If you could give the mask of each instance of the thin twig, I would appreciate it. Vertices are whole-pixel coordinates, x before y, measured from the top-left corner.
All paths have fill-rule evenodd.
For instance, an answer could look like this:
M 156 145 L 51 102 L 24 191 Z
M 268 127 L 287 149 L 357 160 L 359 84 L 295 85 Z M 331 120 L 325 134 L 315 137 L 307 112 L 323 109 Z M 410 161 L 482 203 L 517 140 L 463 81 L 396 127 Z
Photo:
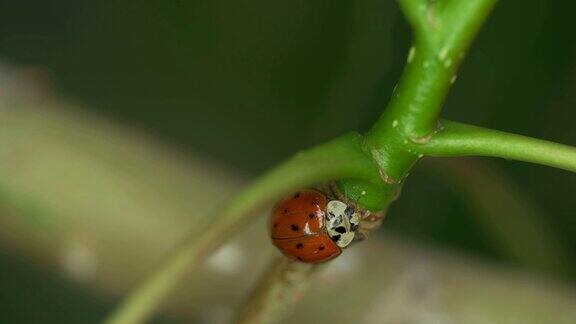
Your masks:
M 544 165 L 569 171 L 576 172 L 576 147 L 566 145 L 530 137 L 444 120 L 442 124 L 442 128 L 432 139 L 429 143 L 414 146 L 416 151 L 425 155 L 440 157 L 471 156 L 478 156 L 495 157 Z
M 318 265 L 310 264 L 291 260 L 285 257 L 281 257 L 273 261 L 270 265 L 267 271 L 261 278 L 255 289 L 251 294 L 239 315 L 237 323 L 242 324 L 271 324 L 281 322 L 290 312 L 293 308 L 295 304 L 299 301 L 310 284 L 310 280 L 319 267 Z

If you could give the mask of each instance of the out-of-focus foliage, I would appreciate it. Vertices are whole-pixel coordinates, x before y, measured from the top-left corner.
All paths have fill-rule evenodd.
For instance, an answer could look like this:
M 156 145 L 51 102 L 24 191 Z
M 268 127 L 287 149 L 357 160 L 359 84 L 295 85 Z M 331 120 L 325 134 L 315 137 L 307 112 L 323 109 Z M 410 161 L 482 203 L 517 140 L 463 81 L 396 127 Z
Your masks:
M 168 251 L 178 246 L 184 236 L 201 232 L 223 197 L 238 191 L 238 177 L 216 163 L 201 159 L 191 153 L 183 156 L 165 144 L 154 141 L 140 132 L 127 131 L 92 115 L 78 112 L 74 106 L 46 97 L 25 101 L 13 96 L 9 102 L 0 102 L 0 229 L 0 242 L 8 257 L 4 263 L 9 277 L 3 277 L 2 321 L 17 322 L 78 323 L 99 322 L 111 297 L 121 295 L 141 280 L 161 262 Z M 290 322 L 314 323 L 321 319 L 336 323 L 347 323 L 356 318 L 365 323 L 390 323 L 438 320 L 461 323 L 491 323 L 510 318 L 526 323 L 539 323 L 553 314 L 558 323 L 570 323 L 575 314 L 576 293 L 571 286 L 533 276 L 518 268 L 484 264 L 454 253 L 441 253 L 432 247 L 407 242 L 390 231 L 383 230 L 380 235 L 355 246 L 333 261 L 321 266 L 305 300 L 299 304 Z M 268 262 L 280 255 L 272 246 L 266 233 L 266 217 L 257 217 L 188 276 L 166 305 L 167 315 L 177 322 L 210 323 L 229 323 Z M 31 266 L 42 267 L 42 271 L 34 270 Z M 62 279 L 75 285 L 65 284 Z

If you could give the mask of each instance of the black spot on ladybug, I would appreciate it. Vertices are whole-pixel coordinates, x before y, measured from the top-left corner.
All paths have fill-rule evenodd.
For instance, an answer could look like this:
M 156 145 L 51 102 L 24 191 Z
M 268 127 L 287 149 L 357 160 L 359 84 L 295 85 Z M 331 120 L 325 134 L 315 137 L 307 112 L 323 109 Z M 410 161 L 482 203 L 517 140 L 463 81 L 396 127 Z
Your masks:
M 346 232 L 346 231 L 345 227 L 341 226 L 340 226 L 336 228 L 335 231 L 341 234 L 347 233 Z
M 298 257 L 296 258 L 300 261 L 302 261 L 304 260 L 300 257 Z
M 279 227 L 278 226 L 278 223 L 274 223 L 273 226 L 275 228 Z
M 347 217 L 352 217 L 354 211 L 353 207 L 349 206 L 345 209 L 345 212 L 343 212 L 347 215 L 349 216 Z
M 334 235 L 336 236 L 332 236 L 331 239 L 335 242 L 339 241 L 339 240 L 341 237 L 341 235 Z
M 313 200 L 311 204 L 313 205 L 317 205 L 320 203 L 316 200 Z
M 297 249 L 301 249 L 305 246 L 301 243 L 298 243 L 296 246 Z
M 284 209 L 283 213 L 284 211 L 284 214 L 286 214 L 288 213 L 288 209 Z
M 294 195 L 294 198 L 299 198 L 300 196 L 300 192 L 296 192 Z
M 310 213 L 308 216 L 309 219 L 314 219 L 315 215 L 314 213 Z
M 325 246 L 324 245 L 320 245 L 319 248 L 320 252 L 321 251 L 325 249 Z
M 291 230 L 293 231 L 297 231 L 299 230 L 299 226 L 295 224 L 292 224 L 291 226 Z

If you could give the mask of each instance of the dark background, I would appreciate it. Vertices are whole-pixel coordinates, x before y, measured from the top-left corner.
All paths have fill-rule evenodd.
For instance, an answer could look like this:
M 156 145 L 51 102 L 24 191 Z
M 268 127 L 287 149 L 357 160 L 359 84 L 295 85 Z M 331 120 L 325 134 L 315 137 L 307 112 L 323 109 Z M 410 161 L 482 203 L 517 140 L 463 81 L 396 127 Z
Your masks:
M 97 113 L 139 127 L 186 150 L 194 150 L 217 159 L 249 175 L 256 175 L 299 150 L 351 130 L 366 130 L 383 109 L 400 74 L 410 42 L 410 32 L 395 3 L 389 0 L 331 1 L 218 1 L 39 1 L 0 1 L 0 57 L 10 64 L 45 67 L 56 92 L 92 108 Z M 478 38 L 460 72 L 443 114 L 446 118 L 576 145 L 576 24 L 573 3 L 559 0 L 501 1 Z M 478 229 L 469 209 L 453 186 L 423 167 L 418 167 L 405 186 L 402 198 L 393 206 L 385 227 L 424 241 L 505 262 L 514 262 L 490 243 L 489 234 Z M 77 323 L 100 317 L 111 305 L 85 297 L 81 292 L 4 252 L 0 254 L 1 321 Z M 520 187 L 527 198 L 539 210 L 571 257 L 568 270 L 547 273 L 573 281 L 576 267 L 576 176 L 568 172 L 515 162 L 495 161 L 495 165 Z M 11 302 L 13 294 L 26 294 L 27 305 Z M 25 287 L 35 287 L 32 294 Z

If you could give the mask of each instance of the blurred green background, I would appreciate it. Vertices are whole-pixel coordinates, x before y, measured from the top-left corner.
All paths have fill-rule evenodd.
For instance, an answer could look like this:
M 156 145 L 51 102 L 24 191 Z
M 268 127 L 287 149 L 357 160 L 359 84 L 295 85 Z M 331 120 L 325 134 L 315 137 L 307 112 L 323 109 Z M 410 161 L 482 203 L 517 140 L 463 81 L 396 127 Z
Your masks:
M 186 150 L 194 150 L 223 162 L 251 177 L 258 174 L 299 150 L 351 130 L 367 130 L 382 110 L 401 71 L 410 42 L 410 31 L 393 0 L 325 1 L 146 1 L 19 1 L 0 1 L 0 58 L 6 63 L 44 68 L 54 91 L 104 115 L 149 132 Z M 573 18 L 574 3 L 557 0 L 501 1 L 478 38 L 460 72 L 445 109 L 446 118 L 576 145 L 576 22 Z M 490 239 L 490 234 L 481 230 L 456 185 L 428 166 L 419 166 L 406 183 L 401 199 L 394 204 L 384 226 L 422 241 L 463 251 L 507 263 L 512 262 Z M 8 252 L 0 252 L 0 322 L 82 323 L 102 316 L 111 304 L 86 297 L 82 292 L 34 268 Z M 514 162 L 495 161 L 491 164 L 517 185 L 568 252 L 567 269 L 547 273 L 573 281 L 576 270 L 576 177 L 568 172 Z M 14 294 L 25 294 L 25 287 L 36 287 L 33 294 L 13 299 Z M 17 301 L 26 298 L 26 305 Z

